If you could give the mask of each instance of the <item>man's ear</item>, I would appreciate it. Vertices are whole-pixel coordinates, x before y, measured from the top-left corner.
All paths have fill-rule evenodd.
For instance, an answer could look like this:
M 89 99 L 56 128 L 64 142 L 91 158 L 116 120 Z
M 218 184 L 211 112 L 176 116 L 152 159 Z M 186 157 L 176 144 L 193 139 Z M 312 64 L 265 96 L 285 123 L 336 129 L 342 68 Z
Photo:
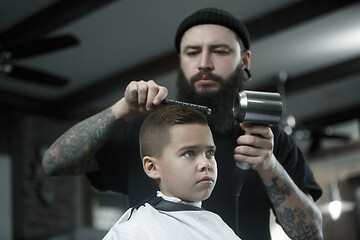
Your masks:
M 160 179 L 160 175 L 157 163 L 157 159 L 152 157 L 146 156 L 144 157 L 143 158 L 143 168 L 146 174 L 151 178 L 155 180 L 156 180 Z
M 251 56 L 251 52 L 248 50 L 246 50 L 242 55 L 242 62 L 245 67 L 250 70 Z

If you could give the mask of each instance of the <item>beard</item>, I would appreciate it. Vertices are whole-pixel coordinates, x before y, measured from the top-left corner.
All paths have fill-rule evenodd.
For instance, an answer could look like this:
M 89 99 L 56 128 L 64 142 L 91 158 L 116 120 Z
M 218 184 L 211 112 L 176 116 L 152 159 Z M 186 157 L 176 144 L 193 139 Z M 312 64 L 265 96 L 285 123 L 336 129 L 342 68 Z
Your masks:
M 211 114 L 208 118 L 209 126 L 213 132 L 224 134 L 233 131 L 237 124 L 232 112 L 233 104 L 235 98 L 240 91 L 243 90 L 243 83 L 244 77 L 242 73 L 241 67 L 237 67 L 233 74 L 226 80 L 221 77 L 208 72 L 200 72 L 191 78 L 190 85 L 181 69 L 178 72 L 178 76 L 176 84 L 177 88 L 177 99 L 181 101 L 207 106 L 212 110 Z M 216 91 L 212 91 L 196 92 L 194 84 L 204 74 L 220 84 L 220 90 Z

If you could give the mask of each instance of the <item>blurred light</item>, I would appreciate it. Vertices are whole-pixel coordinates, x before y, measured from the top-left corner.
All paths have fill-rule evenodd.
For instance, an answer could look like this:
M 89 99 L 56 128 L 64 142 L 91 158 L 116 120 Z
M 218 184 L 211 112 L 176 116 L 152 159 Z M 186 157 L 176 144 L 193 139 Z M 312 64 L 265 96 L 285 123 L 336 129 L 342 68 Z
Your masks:
M 286 134 L 291 135 L 292 133 L 292 128 L 289 126 L 284 126 L 284 128 L 283 128 Z
M 328 125 L 325 129 L 325 133 L 328 135 L 330 135 L 330 136 L 334 134 L 334 130 L 333 127 L 329 126 Z
M 341 198 L 337 180 L 331 180 L 330 183 L 330 202 L 324 204 L 320 206 L 320 209 L 323 214 L 329 214 L 334 221 L 338 220 L 340 217 L 342 213 L 353 211 L 355 208 L 355 203 L 347 201 L 343 201 Z
M 287 71 L 283 70 L 279 72 L 279 80 L 284 83 L 286 82 L 288 78 L 288 74 Z
M 305 136 L 304 131 L 300 130 L 297 130 L 295 133 L 295 138 L 300 140 L 304 139 Z
M 296 120 L 294 116 L 292 115 L 288 115 L 287 118 L 287 124 L 292 128 L 294 128 L 296 124 Z
M 329 212 L 333 220 L 335 220 L 339 219 L 340 215 L 341 215 L 342 205 L 341 201 L 335 200 L 337 201 L 334 201 L 330 202 L 328 206 Z
M 297 139 L 301 140 L 306 139 L 311 137 L 311 132 L 308 130 L 296 130 L 294 135 L 296 139 Z

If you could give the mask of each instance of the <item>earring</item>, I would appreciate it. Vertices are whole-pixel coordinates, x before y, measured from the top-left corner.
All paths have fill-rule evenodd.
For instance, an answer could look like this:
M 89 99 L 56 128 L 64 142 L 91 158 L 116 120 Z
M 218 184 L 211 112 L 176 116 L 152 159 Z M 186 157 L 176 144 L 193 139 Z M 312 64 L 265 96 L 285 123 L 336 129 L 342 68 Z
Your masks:
M 252 77 L 249 69 L 244 66 L 242 66 L 242 70 L 241 68 L 244 77 L 244 81 L 247 82 L 253 79 L 252 78 Z

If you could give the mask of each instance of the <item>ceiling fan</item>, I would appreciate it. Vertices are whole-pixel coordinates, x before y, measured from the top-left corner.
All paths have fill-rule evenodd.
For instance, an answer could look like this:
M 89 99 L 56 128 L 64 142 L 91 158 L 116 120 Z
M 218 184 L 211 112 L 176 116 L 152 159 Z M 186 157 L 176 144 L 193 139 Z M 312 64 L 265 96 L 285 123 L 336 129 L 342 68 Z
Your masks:
M 14 79 L 48 86 L 55 87 L 60 87 L 64 86 L 68 83 L 68 79 L 58 76 L 54 74 L 39 70 L 15 64 L 14 60 L 30 57 L 50 52 L 77 45 L 79 42 L 74 36 L 70 35 L 62 35 L 60 36 L 41 38 L 36 39 L 26 42 L 11 46 L 2 46 L 0 43 L 0 75 L 8 76 Z

